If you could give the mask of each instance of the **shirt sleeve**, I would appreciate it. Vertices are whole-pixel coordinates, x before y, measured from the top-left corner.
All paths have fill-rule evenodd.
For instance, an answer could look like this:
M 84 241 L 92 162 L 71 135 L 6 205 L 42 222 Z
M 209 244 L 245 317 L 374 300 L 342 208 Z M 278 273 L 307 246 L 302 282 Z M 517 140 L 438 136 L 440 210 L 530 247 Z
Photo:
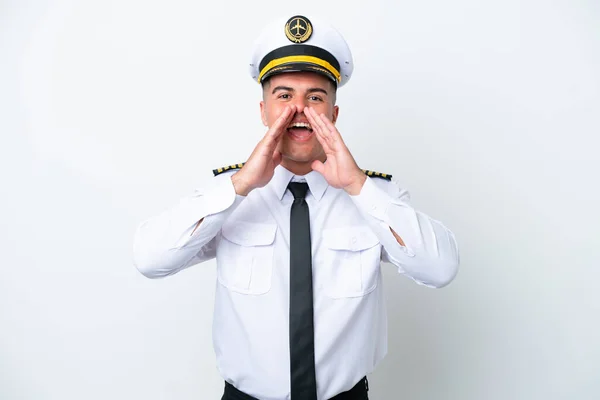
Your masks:
M 425 214 L 414 209 L 410 204 L 410 195 L 406 190 L 400 189 L 396 183 L 382 180 L 383 184 L 380 188 L 372 178 L 368 178 L 359 194 L 351 197 L 378 238 L 383 246 L 382 259 L 395 265 L 401 273 L 411 278 L 419 284 L 431 287 L 442 287 L 450 283 L 458 273 L 459 258 L 458 247 L 454 234 L 440 222 L 433 219 Z M 390 230 L 390 228 L 399 235 L 406 246 L 401 246 Z
M 133 257 L 136 268 L 145 276 L 149 278 L 159 278 L 174 274 L 188 267 L 215 257 L 216 249 L 215 238 L 227 218 L 239 205 L 245 197 L 237 195 L 230 177 L 232 173 L 216 176 L 206 188 L 196 190 L 194 194 L 180 200 L 178 204 L 156 216 L 148 219 L 139 225 L 134 236 Z M 199 226 L 196 225 L 202 220 Z

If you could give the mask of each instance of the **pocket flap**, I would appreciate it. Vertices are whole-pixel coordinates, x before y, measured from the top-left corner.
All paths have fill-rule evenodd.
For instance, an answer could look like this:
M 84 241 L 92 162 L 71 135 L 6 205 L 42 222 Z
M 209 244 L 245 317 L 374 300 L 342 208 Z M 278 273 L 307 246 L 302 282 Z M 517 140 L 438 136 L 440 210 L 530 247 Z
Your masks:
M 222 235 L 228 240 L 242 246 L 254 246 L 269 245 L 274 242 L 277 226 L 276 224 L 267 224 L 241 221 L 238 220 L 225 223 L 222 228 Z
M 323 231 L 323 237 L 324 243 L 329 249 L 338 250 L 361 251 L 372 247 L 378 244 L 379 240 L 369 227 L 365 226 L 351 226 L 349 227 L 327 229 Z

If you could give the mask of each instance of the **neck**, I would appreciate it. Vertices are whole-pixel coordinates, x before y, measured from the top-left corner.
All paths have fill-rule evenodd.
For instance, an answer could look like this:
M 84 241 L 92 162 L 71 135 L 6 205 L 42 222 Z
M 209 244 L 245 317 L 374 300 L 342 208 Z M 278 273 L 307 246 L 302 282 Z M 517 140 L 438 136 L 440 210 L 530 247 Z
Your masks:
M 313 170 L 311 165 L 314 160 L 307 161 L 301 162 L 303 161 L 297 161 L 284 157 L 281 162 L 281 166 L 282 166 L 291 172 L 296 175 L 301 176 L 305 175 L 309 173 Z M 325 163 L 326 157 L 324 154 L 316 159 Z

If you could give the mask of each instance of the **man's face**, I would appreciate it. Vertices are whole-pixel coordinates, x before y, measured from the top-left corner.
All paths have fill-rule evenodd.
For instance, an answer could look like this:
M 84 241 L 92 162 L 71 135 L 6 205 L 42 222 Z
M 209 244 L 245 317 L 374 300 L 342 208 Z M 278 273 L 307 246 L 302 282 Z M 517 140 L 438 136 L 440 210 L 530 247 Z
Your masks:
M 325 157 L 323 149 L 311 127 L 304 113 L 305 107 L 310 106 L 319 114 L 324 114 L 335 123 L 339 110 L 335 103 L 336 94 L 334 84 L 324 76 L 310 72 L 294 72 L 275 75 L 264 85 L 263 100 L 260 104 L 262 120 L 265 126 L 271 127 L 286 106 L 291 105 L 296 106 L 296 113 L 290 124 L 283 134 L 279 147 L 282 157 L 282 165 L 309 163 L 316 159 L 324 161 Z

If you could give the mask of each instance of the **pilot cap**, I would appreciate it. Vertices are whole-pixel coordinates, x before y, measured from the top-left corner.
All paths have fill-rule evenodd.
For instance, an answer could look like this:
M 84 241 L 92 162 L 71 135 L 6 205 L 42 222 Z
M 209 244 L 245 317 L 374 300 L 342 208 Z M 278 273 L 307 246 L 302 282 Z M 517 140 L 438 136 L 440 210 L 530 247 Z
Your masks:
M 333 26 L 315 18 L 310 19 L 304 16 L 298 15 L 289 18 L 281 19 L 271 23 L 265 28 L 254 43 L 250 64 L 250 74 L 259 84 L 275 74 L 304 71 L 315 72 L 321 74 L 332 80 L 339 87 L 343 86 L 351 77 L 353 70 L 353 61 L 351 52 L 344 38 Z

